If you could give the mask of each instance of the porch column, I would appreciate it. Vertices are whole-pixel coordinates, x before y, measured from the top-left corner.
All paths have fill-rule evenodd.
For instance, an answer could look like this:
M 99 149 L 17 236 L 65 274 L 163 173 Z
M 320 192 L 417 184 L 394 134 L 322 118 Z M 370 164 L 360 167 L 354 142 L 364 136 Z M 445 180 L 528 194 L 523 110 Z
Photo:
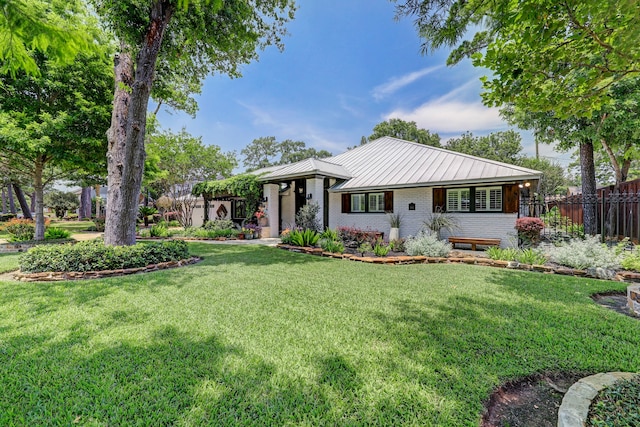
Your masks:
M 268 201 L 264 202 L 266 215 L 268 222 L 267 226 L 262 227 L 262 236 L 267 237 L 279 237 L 279 224 L 280 220 L 279 215 L 279 194 L 280 186 L 277 184 L 263 184 L 263 196 Z
M 322 226 L 324 222 L 324 176 L 316 176 L 315 178 L 307 179 L 306 183 L 307 193 L 312 195 L 311 199 L 307 199 L 307 204 L 312 203 L 317 203 L 319 207 L 319 211 L 317 215 L 318 223 Z

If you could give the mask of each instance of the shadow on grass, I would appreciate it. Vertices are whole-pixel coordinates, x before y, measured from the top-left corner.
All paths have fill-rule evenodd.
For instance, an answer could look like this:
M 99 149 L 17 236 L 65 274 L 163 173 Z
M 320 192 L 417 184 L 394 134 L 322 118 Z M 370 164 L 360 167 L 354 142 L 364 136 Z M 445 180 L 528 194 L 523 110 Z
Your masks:
M 236 264 L 244 266 L 257 266 L 283 264 L 284 265 L 299 265 L 321 263 L 336 262 L 336 260 L 300 253 L 291 252 L 273 247 L 258 245 L 234 245 L 191 243 L 189 246 L 192 253 L 198 256 L 203 256 L 208 263 L 215 264 Z
M 498 286 L 482 287 L 475 292 L 455 292 L 448 298 L 434 302 L 407 300 L 396 302 L 394 313 L 374 313 L 381 339 L 400 352 L 389 358 L 382 359 L 381 363 L 386 369 L 429 388 L 437 389 L 444 399 L 455 406 L 455 413 L 467 414 L 466 423 L 477 423 L 483 409 L 482 405 L 493 389 L 503 382 L 538 373 L 565 372 L 589 374 L 606 371 L 637 371 L 640 364 L 640 335 L 630 333 L 630 325 L 637 329 L 637 325 L 619 316 L 608 315 L 591 303 L 588 289 L 582 288 L 582 295 L 576 293 L 582 284 L 573 277 L 566 283 L 549 281 L 543 275 L 499 271 L 489 275 L 489 282 Z M 606 287 L 606 283 L 600 282 L 586 286 Z
M 194 340 L 171 327 L 158 329 L 146 344 L 122 341 L 105 349 L 90 342 L 90 333 L 79 325 L 62 341 L 39 335 L 17 336 L 2 342 L 0 350 L 0 425 L 69 425 L 73 424 L 120 425 L 281 425 L 289 423 L 315 423 L 331 411 L 330 403 L 319 388 L 304 386 L 293 381 L 274 378 L 274 367 L 257 358 L 246 354 L 240 348 L 224 344 L 214 336 L 200 341 Z

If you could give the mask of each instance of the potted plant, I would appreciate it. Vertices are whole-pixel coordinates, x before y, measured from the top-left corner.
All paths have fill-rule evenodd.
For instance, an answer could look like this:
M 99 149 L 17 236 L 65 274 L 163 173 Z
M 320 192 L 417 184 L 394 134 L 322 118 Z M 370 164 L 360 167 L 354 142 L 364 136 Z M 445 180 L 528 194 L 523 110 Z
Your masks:
M 390 212 L 386 214 L 390 225 L 389 241 L 393 241 L 399 239 L 399 230 L 401 223 L 402 217 L 400 213 L 394 213 Z

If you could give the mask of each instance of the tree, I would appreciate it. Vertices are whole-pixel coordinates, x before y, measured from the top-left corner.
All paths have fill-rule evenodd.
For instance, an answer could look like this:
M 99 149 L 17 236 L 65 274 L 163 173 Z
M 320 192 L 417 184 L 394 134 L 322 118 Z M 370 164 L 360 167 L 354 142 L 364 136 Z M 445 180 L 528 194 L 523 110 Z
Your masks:
M 50 182 L 65 177 L 84 166 L 97 163 L 106 150 L 105 131 L 108 127 L 111 104 L 111 89 L 113 82 L 105 48 L 95 45 L 95 51 L 80 53 L 77 61 L 70 65 L 61 65 L 41 55 L 36 55 L 41 76 L 29 76 L 19 71 L 14 78 L 9 72 L 0 76 L 0 81 L 6 93 L 0 100 L 0 162 L 6 168 L 31 179 L 35 194 L 35 240 L 44 240 L 44 225 L 43 202 L 44 187 Z M 97 30 L 93 34 L 100 40 Z
M 241 154 L 244 155 L 243 165 L 250 170 L 258 169 L 268 167 L 276 164 L 276 158 L 279 152 L 279 144 L 276 140 L 275 136 L 271 136 L 267 137 L 261 137 L 253 140 L 252 143 L 241 150 Z
M 491 70 L 492 78 L 483 78 L 485 91 L 483 98 L 486 105 L 502 105 L 509 103 L 533 111 L 548 111 L 553 109 L 557 115 L 564 117 L 575 115 L 587 117 L 609 101 L 608 89 L 611 84 L 637 75 L 640 70 L 640 16 L 636 2 L 611 0 L 523 1 L 498 0 L 490 2 L 482 0 L 405 0 L 396 7 L 397 16 L 413 16 L 419 33 L 424 40 L 423 51 L 429 52 L 444 46 L 454 47 L 448 62 L 453 65 L 465 57 L 471 57 L 474 65 Z M 463 40 L 469 30 L 476 32 L 471 40 Z
M 436 133 L 430 133 L 430 131 L 425 129 L 419 129 L 414 121 L 409 122 L 396 118 L 392 118 L 390 119 L 379 123 L 374 126 L 372 135 L 369 136 L 368 141 L 371 141 L 386 136 L 394 137 L 396 138 L 436 147 L 440 147 L 440 136 Z M 363 139 L 362 138 L 361 145 L 367 140 Z
M 48 207 L 54 209 L 57 218 L 63 218 L 68 210 L 76 210 L 79 206 L 78 196 L 71 192 L 64 192 L 57 190 L 53 190 L 46 193 L 44 199 L 44 204 Z
M 519 160 L 519 165 L 531 169 L 541 171 L 542 175 L 537 187 L 536 192 L 543 195 L 558 194 L 565 192 L 568 182 L 565 176 L 564 168 L 560 165 L 543 158 L 524 157 Z
M 331 157 L 333 154 L 325 150 L 317 150 L 311 147 L 307 147 L 303 141 L 285 140 L 279 143 L 274 136 L 256 138 L 248 146 L 241 150 L 241 154 L 245 156 L 243 163 L 248 171 L 277 165 L 281 165 L 293 163 L 309 158 L 324 158 Z
M 466 132 L 459 138 L 454 138 L 449 140 L 446 145 L 447 149 L 475 156 L 507 163 L 517 164 L 521 157 L 522 147 L 520 134 L 512 130 L 491 133 L 486 136 L 474 137 L 471 132 Z
M 196 204 L 197 198 L 191 191 L 194 184 L 203 180 L 214 180 L 229 177 L 232 171 L 237 165 L 234 153 L 222 153 L 220 147 L 213 145 L 204 146 L 201 139 L 192 136 L 183 129 L 177 135 L 169 131 L 153 134 L 149 138 L 150 150 L 158 154 L 159 160 L 157 167 L 159 171 L 156 183 L 165 195 L 171 199 L 172 204 L 171 209 L 178 213 L 178 219 L 183 227 L 187 227 L 192 225 L 192 214 Z
M 108 191 L 105 243 L 111 245 L 129 245 L 135 243 L 135 222 L 138 211 L 137 200 L 141 187 L 145 154 L 144 144 L 146 120 L 149 98 L 152 94 L 166 101 L 172 95 L 170 91 L 159 93 L 163 82 L 169 82 L 176 74 L 191 82 L 200 82 L 209 73 L 216 71 L 235 77 L 240 75 L 238 67 L 257 58 L 257 50 L 273 44 L 282 47 L 281 38 L 285 33 L 284 23 L 293 18 L 293 0 L 189 0 L 139 0 L 135 1 L 93 0 L 97 11 L 119 40 L 119 51 L 115 59 L 115 92 L 111 126 L 108 133 L 109 147 L 108 156 Z
M 20 71 L 28 75 L 37 76 L 41 73 L 33 54 L 35 52 L 46 55 L 49 59 L 63 65 L 72 63 L 79 51 L 86 51 L 90 44 L 92 33 L 85 30 L 85 22 L 87 18 L 83 2 L 75 0 L 12 0 L 1 2 L 2 12 L 0 16 L 0 61 L 2 65 L 0 72 L 10 74 L 14 77 Z

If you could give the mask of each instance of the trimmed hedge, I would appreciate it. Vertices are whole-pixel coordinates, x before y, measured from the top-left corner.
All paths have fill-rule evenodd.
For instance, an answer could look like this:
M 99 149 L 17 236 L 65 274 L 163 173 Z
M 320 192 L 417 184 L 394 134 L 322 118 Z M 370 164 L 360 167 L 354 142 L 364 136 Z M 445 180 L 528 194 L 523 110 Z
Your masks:
M 169 241 L 146 243 L 140 243 L 130 246 L 107 246 L 101 241 L 95 240 L 74 244 L 37 246 L 22 254 L 19 260 L 20 270 L 26 273 L 53 272 L 77 272 L 111 270 L 142 267 L 162 262 L 183 260 L 189 258 L 189 251 L 186 243 L 182 241 Z

